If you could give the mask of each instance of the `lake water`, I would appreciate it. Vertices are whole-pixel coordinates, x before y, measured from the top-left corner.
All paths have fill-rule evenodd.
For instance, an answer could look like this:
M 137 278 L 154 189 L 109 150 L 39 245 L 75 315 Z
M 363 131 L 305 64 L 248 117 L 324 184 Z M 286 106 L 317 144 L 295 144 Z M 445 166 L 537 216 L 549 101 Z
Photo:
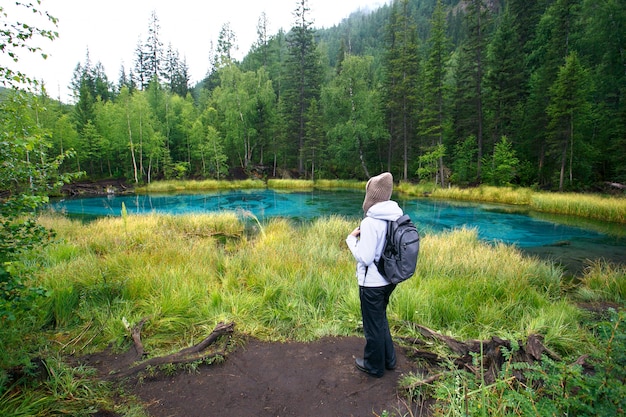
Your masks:
M 612 223 L 594 222 L 563 216 L 548 216 L 504 205 L 468 203 L 435 200 L 428 198 L 403 198 L 394 194 L 393 198 L 397 200 L 405 212 L 411 216 L 422 234 L 438 233 L 463 227 L 476 228 L 480 239 L 490 242 L 499 241 L 517 246 L 529 253 L 551 258 L 580 271 L 587 258 L 602 258 L 621 263 L 626 263 L 626 226 Z M 240 212 L 249 211 L 262 221 L 275 217 L 285 217 L 299 221 L 307 221 L 323 216 L 338 215 L 359 221 L 364 193 L 355 190 L 288 192 L 264 189 L 258 190 L 219 191 L 191 194 L 127 195 L 55 200 L 48 205 L 54 210 L 65 213 L 71 217 L 90 219 L 107 216 L 121 216 L 123 202 L 129 214 L 161 213 L 172 214 L 207 213 L 227 210 Z

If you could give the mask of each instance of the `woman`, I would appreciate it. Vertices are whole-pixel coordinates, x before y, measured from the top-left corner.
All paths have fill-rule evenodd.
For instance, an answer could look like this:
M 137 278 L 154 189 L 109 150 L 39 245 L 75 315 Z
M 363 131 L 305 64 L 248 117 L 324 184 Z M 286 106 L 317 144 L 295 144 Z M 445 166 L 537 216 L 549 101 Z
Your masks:
M 385 369 L 392 370 L 396 365 L 396 357 L 387 318 L 386 311 L 390 296 L 395 288 L 394 284 L 389 283 L 379 272 L 374 262 L 379 260 L 385 243 L 387 222 L 396 220 L 403 215 L 403 211 L 395 201 L 390 200 L 393 189 L 393 177 L 388 171 L 371 178 L 367 183 L 363 209 L 365 216 L 358 227 L 346 238 L 346 242 L 357 262 L 356 274 L 358 282 L 364 333 L 366 341 L 363 358 L 356 358 L 356 367 L 367 374 L 377 377 L 382 377 Z

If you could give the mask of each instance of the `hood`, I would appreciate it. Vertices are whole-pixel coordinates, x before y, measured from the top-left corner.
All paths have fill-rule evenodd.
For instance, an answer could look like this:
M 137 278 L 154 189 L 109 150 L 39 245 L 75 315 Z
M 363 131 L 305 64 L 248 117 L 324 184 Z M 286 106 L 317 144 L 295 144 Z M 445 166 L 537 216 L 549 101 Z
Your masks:
M 367 211 L 366 216 L 377 219 L 389 221 L 394 221 L 403 215 L 403 211 L 396 202 L 392 200 L 380 202 L 371 206 L 371 208 Z

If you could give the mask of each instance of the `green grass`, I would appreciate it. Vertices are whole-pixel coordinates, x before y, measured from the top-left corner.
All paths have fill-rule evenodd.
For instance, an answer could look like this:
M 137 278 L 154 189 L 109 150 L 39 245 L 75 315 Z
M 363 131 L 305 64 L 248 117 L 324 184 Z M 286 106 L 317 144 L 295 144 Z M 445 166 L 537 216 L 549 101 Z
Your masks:
M 262 180 L 249 179 L 236 181 L 228 180 L 203 180 L 199 181 L 191 180 L 173 180 L 153 182 L 143 186 L 136 188 L 136 192 L 141 193 L 179 192 L 184 191 L 200 191 L 213 190 L 236 189 L 244 189 L 265 188 L 265 184 Z
M 328 217 L 300 225 L 281 218 L 262 223 L 246 212 L 230 213 L 178 216 L 159 215 L 125 216 L 83 223 L 58 216 L 42 215 L 40 222 L 58 233 L 55 243 L 26 259 L 32 265 L 43 265 L 30 284 L 44 286 L 50 293 L 30 314 L 13 323 L 6 323 L 0 330 L 0 359 L 3 369 L 27 362 L 30 357 L 60 358 L 68 354 L 80 355 L 110 346 L 122 351 L 132 347 L 124 323 L 134 324 L 148 316 L 141 338 L 151 356 L 173 352 L 206 336 L 221 321 L 234 321 L 238 332 L 269 341 L 314 340 L 324 336 L 362 335 L 354 261 L 345 244 L 345 237 L 356 224 L 341 217 Z M 550 263 L 523 256 L 515 247 L 482 243 L 473 228 L 423 237 L 417 276 L 399 286 L 392 296 L 388 317 L 395 337 L 419 337 L 414 324 L 423 325 L 460 339 L 500 337 L 511 340 L 524 340 L 529 334 L 540 333 L 549 347 L 572 363 L 580 354 L 602 352 L 602 345 L 584 323 L 586 315 L 575 303 L 610 302 L 623 307 L 626 281 L 624 269 L 601 263 L 593 264 L 577 284 L 563 281 L 562 270 Z M 43 388 L 10 384 L 5 375 L 0 375 L 0 415 L 48 415 L 61 407 L 74 414 L 112 403 L 113 392 L 86 377 L 88 370 L 65 367 L 60 360 L 52 365 L 59 376 Z M 127 415 L 142 415 L 131 404 Z M 448 379 L 435 389 L 450 389 Z M 67 403 L 73 394 L 77 399 L 75 408 Z M 448 401 L 463 403 L 462 397 L 448 397 Z
M 287 189 L 291 190 L 304 189 L 313 189 L 315 182 L 310 180 L 288 179 L 271 179 L 267 181 L 267 187 L 271 189 Z
M 291 179 L 271 179 L 266 182 L 269 189 L 287 189 L 291 190 L 298 189 L 324 189 L 328 190 L 337 189 L 355 189 L 364 190 L 366 182 L 353 180 L 329 180 L 321 179 L 313 181 L 309 180 Z
M 435 198 L 442 198 L 459 200 L 476 201 L 492 202 L 516 205 L 528 205 L 531 201 L 531 197 L 536 193 L 529 188 L 516 188 L 488 186 L 481 186 L 477 187 L 463 189 L 454 187 L 448 188 L 438 188 L 434 190 L 431 195 Z
M 582 280 L 582 285 L 577 288 L 577 299 L 586 302 L 614 302 L 622 305 L 626 304 L 626 266 L 623 265 L 619 266 L 596 261 L 588 267 L 585 275 Z
M 87 350 L 99 350 L 111 343 L 122 348 L 128 342 L 122 324 L 123 317 L 132 323 L 148 315 L 150 337 L 145 340 L 151 352 L 166 351 L 189 343 L 191 338 L 200 337 L 220 321 L 236 321 L 239 330 L 269 340 L 312 340 L 322 336 L 358 334 L 360 315 L 354 273 L 354 263 L 343 241 L 355 225 L 340 217 L 325 218 L 304 226 L 296 226 L 285 220 L 273 220 L 263 225 L 263 233 L 245 232 L 254 225 L 231 213 L 216 215 L 170 216 L 156 215 L 105 219 L 85 224 L 54 217 L 43 217 L 42 222 L 58 231 L 60 239 L 41 256 L 46 267 L 38 282 L 52 292 L 41 307 L 47 323 L 66 330 L 71 338 L 82 332 Z M 554 349 L 566 353 L 577 351 L 587 341 L 578 325 L 577 309 L 561 300 L 561 271 L 551 264 L 524 257 L 513 247 L 480 243 L 475 230 L 462 230 L 447 234 L 423 237 L 419 271 L 416 277 L 398 288 L 390 309 L 390 320 L 397 334 L 412 335 L 410 323 L 418 323 L 464 338 L 487 337 L 494 335 L 523 337 L 532 332 L 544 333 Z M 601 287 L 590 289 L 600 294 Z
M 76 367 L 70 367 L 57 357 L 52 356 L 43 361 L 41 365 L 49 377 L 35 386 L 16 384 L 12 389 L 2 390 L 0 397 L 0 416 L 22 416 L 26 417 L 62 415 L 83 416 L 87 417 L 104 408 L 114 409 L 115 405 L 110 395 L 111 388 L 107 383 L 94 381 L 94 369 L 80 366 Z M 140 416 L 144 414 L 136 412 L 128 415 Z
M 553 193 L 533 193 L 530 205 L 533 209 L 543 212 L 564 214 L 619 223 L 626 223 L 626 198 L 622 197 L 606 197 L 595 195 L 584 195 L 572 193 L 559 194 Z
M 481 186 L 473 188 L 462 189 L 454 187 L 441 189 L 437 187 L 428 194 L 434 198 L 490 202 L 527 206 L 531 209 L 540 212 L 567 215 L 618 223 L 626 223 L 626 197 L 620 197 L 573 193 L 559 193 L 537 192 L 527 188 L 518 188 Z M 406 191 L 408 195 L 420 195 L 419 188 L 415 189 L 407 186 Z

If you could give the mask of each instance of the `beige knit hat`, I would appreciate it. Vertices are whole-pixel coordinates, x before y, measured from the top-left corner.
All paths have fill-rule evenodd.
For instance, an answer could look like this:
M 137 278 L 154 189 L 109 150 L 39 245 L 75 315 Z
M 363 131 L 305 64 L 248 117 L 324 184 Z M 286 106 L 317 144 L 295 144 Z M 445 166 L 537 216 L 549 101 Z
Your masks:
M 366 193 L 363 205 L 363 209 L 364 213 L 367 213 L 371 206 L 377 203 L 390 200 L 393 189 L 393 178 L 392 174 L 388 172 L 384 172 L 374 177 L 370 178 L 366 185 Z

